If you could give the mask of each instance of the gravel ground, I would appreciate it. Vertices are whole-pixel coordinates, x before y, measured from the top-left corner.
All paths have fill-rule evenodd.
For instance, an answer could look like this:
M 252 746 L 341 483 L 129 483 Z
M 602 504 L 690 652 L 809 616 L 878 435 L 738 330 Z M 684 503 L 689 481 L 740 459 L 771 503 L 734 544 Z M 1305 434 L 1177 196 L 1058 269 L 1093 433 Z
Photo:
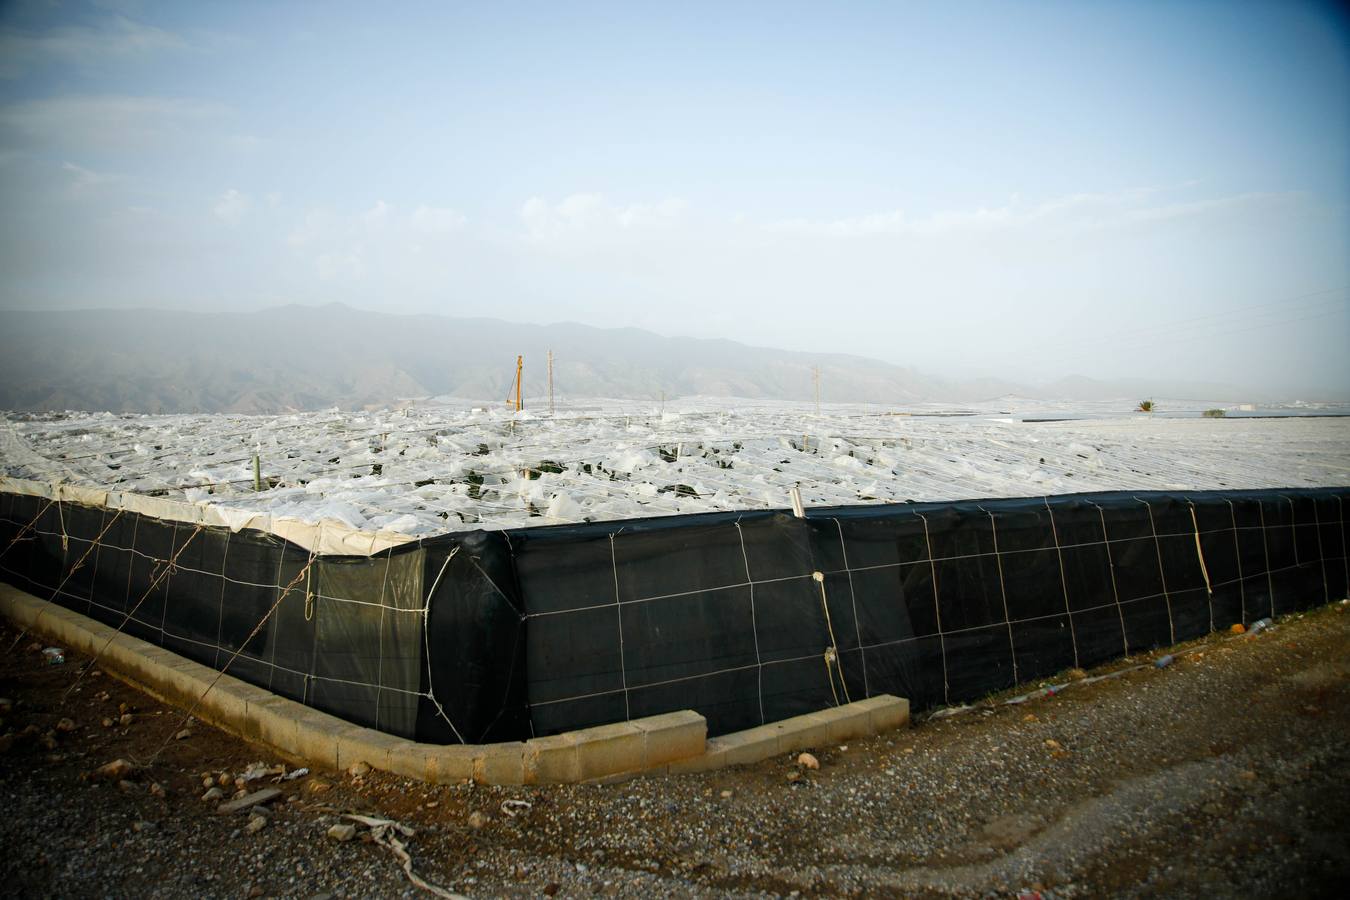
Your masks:
M 643 779 L 620 784 L 529 788 L 431 787 L 378 773 L 318 773 L 275 784 L 282 792 L 261 817 L 217 813 L 217 801 L 203 801 L 203 775 L 235 777 L 254 762 L 281 763 L 264 751 L 198 723 L 180 740 L 184 716 L 95 669 L 64 699 L 84 659 L 49 665 L 32 637 L 0 628 L 0 714 L 0 876 L 13 896 L 284 897 L 418 896 L 392 852 L 358 824 L 356 838 L 342 843 L 327 833 L 349 811 L 396 820 L 417 832 L 404 840 L 419 877 L 471 896 L 976 895 L 1340 896 L 1350 877 L 1350 613 L 1341 602 L 1243 637 L 1217 636 L 1186 645 L 1170 666 L 1137 669 L 1016 705 L 989 705 L 847 746 L 815 747 L 819 770 L 801 769 L 793 756 L 704 775 Z M 150 761 L 119 782 L 90 774 L 112 760 Z M 1092 675 L 1151 661 L 1129 660 Z M 219 786 L 227 801 L 238 785 Z

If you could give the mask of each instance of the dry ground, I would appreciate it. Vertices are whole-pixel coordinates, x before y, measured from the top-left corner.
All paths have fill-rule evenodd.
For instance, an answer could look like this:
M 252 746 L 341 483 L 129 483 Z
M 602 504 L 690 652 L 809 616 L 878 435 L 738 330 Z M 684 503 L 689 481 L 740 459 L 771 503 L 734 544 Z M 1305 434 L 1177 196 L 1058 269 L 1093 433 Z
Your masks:
M 685 895 L 991 895 L 1343 896 L 1350 868 L 1350 611 L 1341 603 L 1283 620 L 1263 634 L 1196 641 L 1167 668 L 1149 667 L 1017 705 L 992 706 L 844 747 L 816 748 L 821 768 L 789 782 L 796 765 L 788 756 L 733 770 L 612 785 L 526 788 L 432 787 L 381 774 L 319 773 L 284 783 L 260 831 L 250 832 L 246 815 L 219 815 L 203 795 L 203 774 L 239 773 L 253 761 L 279 762 L 263 750 L 202 725 L 174 741 L 184 715 L 95 669 L 63 700 L 85 659 L 49 666 L 33 638 L 0 626 L 0 695 L 12 704 L 0 717 L 0 880 L 16 896 L 284 897 L 417 895 L 389 850 L 365 839 L 341 844 L 325 836 L 341 812 L 362 811 L 416 827 L 407 842 L 418 874 L 449 889 L 476 896 Z M 114 758 L 146 761 L 162 747 L 159 757 L 123 784 L 91 781 L 87 773 Z M 131 722 L 104 727 L 125 703 Z

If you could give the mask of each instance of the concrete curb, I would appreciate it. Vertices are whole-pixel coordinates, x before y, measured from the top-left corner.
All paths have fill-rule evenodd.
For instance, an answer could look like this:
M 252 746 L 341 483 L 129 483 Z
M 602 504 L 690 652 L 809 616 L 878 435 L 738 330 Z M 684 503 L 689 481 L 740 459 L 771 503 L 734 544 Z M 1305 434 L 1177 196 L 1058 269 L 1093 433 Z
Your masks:
M 667 770 L 673 774 L 702 771 L 762 761 L 778 754 L 810 749 L 874 735 L 907 726 L 910 720 L 908 700 L 887 695 L 878 695 L 867 699 L 767 724 L 743 731 L 708 739 L 703 755 L 672 763 Z
M 101 652 L 100 666 L 133 683 L 159 699 L 186 710 L 196 704 L 194 716 L 297 762 L 340 771 L 359 761 L 388 772 L 433 783 L 475 782 L 504 785 L 619 781 L 639 775 L 696 772 L 763 760 L 773 755 L 871 735 L 909 724 L 908 701 L 885 695 L 707 740 L 705 719 L 691 709 L 518 742 L 478 745 L 439 745 L 414 742 L 357 725 L 276 695 L 205 666 L 0 582 L 0 614 L 75 651 L 92 656 Z

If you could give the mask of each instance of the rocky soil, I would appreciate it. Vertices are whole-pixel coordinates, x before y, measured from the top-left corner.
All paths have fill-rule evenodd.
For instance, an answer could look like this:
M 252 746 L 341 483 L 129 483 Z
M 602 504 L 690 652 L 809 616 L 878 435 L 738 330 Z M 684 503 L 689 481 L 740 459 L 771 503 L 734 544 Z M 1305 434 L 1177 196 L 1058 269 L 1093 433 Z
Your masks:
M 76 684 L 84 658 L 51 663 L 43 641 L 0 627 L 0 876 L 10 896 L 125 897 L 386 897 L 419 895 L 392 846 L 405 845 L 415 876 L 448 892 L 479 896 L 969 895 L 1114 896 L 1339 896 L 1350 875 L 1350 617 L 1341 603 L 1282 620 L 1258 635 L 1216 636 L 1171 650 L 1176 659 L 1162 668 L 1141 657 L 1114 665 L 1119 677 L 1093 681 L 1069 676 L 1067 689 L 1014 705 L 999 697 L 959 715 L 930 718 L 901 733 L 812 750 L 820 768 L 804 768 L 794 755 L 721 772 L 602 785 L 496 788 L 467 785 L 433 787 L 374 772 L 318 772 L 285 779 L 296 764 L 198 723 L 93 667 Z M 225 814 L 222 804 L 270 788 L 265 801 Z

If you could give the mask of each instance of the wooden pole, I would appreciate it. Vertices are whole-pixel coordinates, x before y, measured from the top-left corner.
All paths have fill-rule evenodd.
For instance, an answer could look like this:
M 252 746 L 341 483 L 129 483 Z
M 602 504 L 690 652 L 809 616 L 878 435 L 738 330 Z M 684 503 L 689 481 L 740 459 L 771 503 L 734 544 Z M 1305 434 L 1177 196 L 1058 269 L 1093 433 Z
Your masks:
M 517 412 L 523 409 L 522 400 L 522 388 L 521 384 L 523 367 L 523 355 L 518 355 L 516 379 L 516 387 L 515 408 Z
M 253 457 L 253 470 L 254 492 L 261 492 L 262 488 L 261 483 L 260 460 L 260 453 L 256 451 Z

